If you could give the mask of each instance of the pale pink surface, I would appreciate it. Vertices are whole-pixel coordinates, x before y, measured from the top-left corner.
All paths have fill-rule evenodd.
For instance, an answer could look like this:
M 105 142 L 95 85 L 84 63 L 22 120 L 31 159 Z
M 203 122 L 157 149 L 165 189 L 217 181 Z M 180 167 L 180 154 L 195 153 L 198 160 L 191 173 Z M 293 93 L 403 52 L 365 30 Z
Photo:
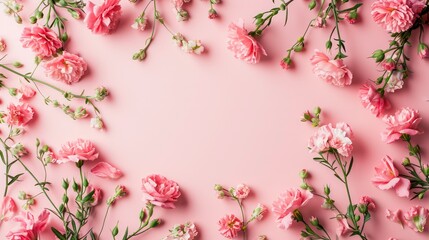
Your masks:
M 168 229 L 175 224 L 190 221 L 196 222 L 202 240 L 220 239 L 217 221 L 227 213 L 240 214 L 234 201 L 218 201 L 213 190 L 214 183 L 232 186 L 242 182 L 250 186 L 254 194 L 246 199 L 249 213 L 258 202 L 268 205 L 285 189 L 300 186 L 298 172 L 305 167 L 313 175 L 312 184 L 322 191 L 325 182 L 331 185 L 333 198 L 345 208 L 343 189 L 331 172 L 310 160 L 315 154 L 308 152 L 307 143 L 315 129 L 298 121 L 302 112 L 318 105 L 323 108 L 322 123 L 346 121 L 353 129 L 355 136 L 353 141 L 355 162 L 350 177 L 353 198 L 357 203 L 362 195 L 372 196 L 378 207 L 372 215 L 372 220 L 364 227 L 372 239 L 387 239 L 392 236 L 400 240 L 421 239 L 425 236 L 391 222 L 385 216 L 385 209 L 407 209 L 416 204 L 428 206 L 429 200 L 419 201 L 396 197 L 395 192 L 378 190 L 370 181 L 374 174 L 373 169 L 386 154 L 400 161 L 408 152 L 400 142 L 385 144 L 381 142 L 379 135 L 386 125 L 361 106 L 357 91 L 368 79 L 375 80 L 379 73 L 372 59 L 368 58 L 374 50 L 387 46 L 388 35 L 370 18 L 370 4 L 363 5 L 361 19 L 356 25 L 342 24 L 347 47 L 347 65 L 354 74 L 353 85 L 343 88 L 336 88 L 316 79 L 308 60 L 313 54 L 312 49 L 323 49 L 325 42 L 316 40 L 329 38 L 329 29 L 310 29 L 311 41 L 305 46 L 308 50 L 294 56 L 295 68 L 285 71 L 278 64 L 286 48 L 294 43 L 312 16 L 307 15 L 307 2 L 294 2 L 289 15 L 289 25 L 284 29 L 282 19 L 278 19 L 260 40 L 269 55 L 256 65 L 246 64 L 234 58 L 226 48 L 227 26 L 241 16 L 249 25 L 257 12 L 274 7 L 270 1 L 250 0 L 244 8 L 242 1 L 224 1 L 218 10 L 222 18 L 213 21 L 207 18 L 207 4 L 196 1 L 187 8 L 193 15 L 187 23 L 177 23 L 170 9 L 172 3 L 162 0 L 159 7 L 164 10 L 166 19 L 175 29 L 195 38 L 201 38 L 208 50 L 206 55 L 197 56 L 185 54 L 172 43 L 168 33 L 160 29 L 144 63 L 130 61 L 132 53 L 142 47 L 144 36 L 129 27 L 140 11 L 123 0 L 124 17 L 114 34 L 107 36 L 95 35 L 85 29 L 84 23 L 70 19 L 67 23 L 70 39 L 66 49 L 85 58 L 90 70 L 84 79 L 71 87 L 79 93 L 83 88 L 94 89 L 102 85 L 111 89 L 111 97 L 100 105 L 107 128 L 104 132 L 89 128 L 89 119 L 72 121 L 60 111 L 46 106 L 38 93 L 30 102 L 40 114 L 30 124 L 31 129 L 20 139 L 31 147 L 30 166 L 39 168 L 40 164 L 34 161 L 34 139 L 39 136 L 57 152 L 62 143 L 79 138 L 92 139 L 100 153 L 100 159 L 121 168 L 125 176 L 114 182 L 89 175 L 89 170 L 96 163 L 85 163 L 84 169 L 91 183 L 103 186 L 107 196 L 113 195 L 115 184 L 125 184 L 130 194 L 116 202 L 107 221 L 106 229 L 112 229 L 118 220 L 124 225 L 137 226 L 138 213 L 144 205 L 141 199 L 141 178 L 154 173 L 159 173 L 179 183 L 183 193 L 174 210 L 158 210 L 157 216 L 165 219 L 165 223 L 157 230 L 144 235 L 146 239 L 160 239 L 168 234 Z M 426 130 L 429 119 L 429 82 L 427 78 L 428 62 L 420 60 L 415 50 L 410 50 L 409 55 L 413 60 L 411 77 L 402 90 L 391 95 L 392 113 L 401 107 L 408 106 L 419 110 L 422 117 L 422 130 Z M 25 71 L 32 71 L 34 54 L 28 49 L 22 49 L 19 39 L 23 26 L 16 25 L 12 19 L 0 13 L 0 28 L 9 31 L 3 36 L 8 44 L 8 60 L 21 60 L 26 66 Z M 299 239 L 300 228 L 297 223 L 287 231 L 276 228 L 274 213 L 270 213 L 262 221 L 249 227 L 249 239 L 264 234 L 270 239 Z M 304 216 L 316 215 L 328 223 L 333 213 L 319 208 L 322 202 L 315 198 L 303 210 Z M 49 173 L 57 183 L 66 175 L 78 177 L 78 173 L 71 170 L 71 163 L 49 167 Z M 26 177 L 24 182 L 12 190 L 11 196 L 17 196 L 19 189 L 27 189 L 33 194 L 38 192 L 30 178 Z M 423 149 L 429 149 L 429 138 L 424 134 L 414 137 Z M 52 189 L 57 202 L 61 200 L 62 189 Z M 97 212 L 93 222 L 99 226 L 102 220 L 102 212 Z M 378 36 L 368 41 L 362 41 L 362 30 L 369 36 Z M 328 229 L 334 233 L 338 223 L 332 221 Z M 43 210 L 41 200 L 35 207 L 36 214 Z M 39 69 L 34 76 L 44 78 L 43 70 Z M 25 11 L 30 12 L 32 1 L 27 1 Z M 1 238 L 7 233 L 0 229 Z M 1 91 L 1 99 L 8 93 Z

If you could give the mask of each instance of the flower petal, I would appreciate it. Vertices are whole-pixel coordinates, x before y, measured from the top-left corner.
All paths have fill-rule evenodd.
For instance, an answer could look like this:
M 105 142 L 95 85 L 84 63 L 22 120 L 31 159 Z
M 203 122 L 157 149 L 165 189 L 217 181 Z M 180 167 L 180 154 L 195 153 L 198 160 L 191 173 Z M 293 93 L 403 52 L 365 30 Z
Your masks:
M 122 174 L 121 170 L 120 170 L 105 162 L 99 162 L 90 170 L 92 174 L 93 174 L 99 177 L 104 178 L 116 179 L 120 178 L 123 174 Z

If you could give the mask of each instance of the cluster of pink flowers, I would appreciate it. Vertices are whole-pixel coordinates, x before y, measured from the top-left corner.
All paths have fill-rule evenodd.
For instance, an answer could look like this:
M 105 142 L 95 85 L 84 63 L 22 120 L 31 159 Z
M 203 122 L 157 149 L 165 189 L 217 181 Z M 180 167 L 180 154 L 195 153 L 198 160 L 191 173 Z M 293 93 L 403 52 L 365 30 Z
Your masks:
M 102 35 L 108 34 L 112 31 L 116 29 L 120 19 L 121 15 L 121 8 L 120 3 L 119 5 L 120 0 L 104 0 L 99 6 L 90 1 L 88 3 L 85 10 L 86 14 L 84 21 L 89 29 L 94 33 L 99 34 L 104 34 Z
M 194 223 L 190 222 L 186 222 L 188 223 L 173 226 L 173 228 L 169 230 L 170 234 L 166 237 L 161 240 L 194 240 L 198 236 L 198 232 L 196 227 Z
M 390 103 L 383 97 L 381 95 L 374 87 L 368 84 L 364 84 L 360 89 L 359 92 L 359 96 L 361 100 L 362 105 L 367 109 L 369 109 L 372 113 L 378 117 L 379 117 L 383 114 L 384 110 L 390 108 Z
M 190 2 L 190 0 L 171 0 L 172 4 L 173 4 L 174 8 L 173 8 L 176 13 L 176 19 L 179 21 L 185 21 L 189 19 L 189 13 L 185 10 L 183 9 L 183 5 Z
M 392 33 L 396 33 L 403 32 L 409 29 L 413 24 L 418 15 L 423 9 L 425 5 L 425 2 L 421 0 L 376 0 L 371 6 L 371 14 L 375 22 L 383 27 L 387 31 Z
M 352 81 L 353 76 L 351 72 L 344 63 L 342 59 L 331 59 L 325 54 L 318 50 L 315 50 L 315 54 L 311 57 L 310 61 L 313 66 L 313 71 L 318 78 L 332 85 L 342 87 L 350 85 Z
M 400 177 L 399 172 L 395 167 L 392 159 L 388 155 L 382 159 L 380 164 L 375 168 L 376 174 L 373 178 L 372 181 L 375 186 L 382 190 L 394 189 L 399 197 L 409 197 L 410 191 L 409 193 L 410 185 L 410 180 L 406 179 L 407 178 Z
M 147 202 L 149 202 L 154 205 L 169 209 L 175 208 L 175 204 L 181 195 L 180 188 L 176 182 L 166 178 L 166 177 L 156 174 L 150 175 L 142 179 L 142 185 L 143 199 Z
M 292 225 L 293 221 L 293 215 L 294 211 L 299 209 L 307 204 L 309 200 L 313 198 L 313 194 L 308 190 L 296 189 L 290 189 L 280 195 L 277 200 L 273 202 L 272 211 L 276 217 L 276 221 L 280 229 L 288 229 Z
M 176 44 L 179 47 L 185 52 L 189 53 L 193 53 L 199 55 L 203 53 L 204 51 L 204 46 L 203 46 L 201 41 L 199 40 L 186 40 L 186 39 L 182 34 L 178 33 L 174 35 L 172 39 Z
M 250 36 L 247 30 L 244 26 L 244 22 L 241 18 L 238 23 L 239 24 L 232 23 L 229 25 L 228 32 L 228 49 L 234 53 L 234 57 L 243 61 L 254 64 L 259 62 L 262 55 L 267 55 L 265 50 L 260 43 L 255 40 L 252 36 Z
M 407 107 L 399 110 L 393 115 L 387 115 L 383 117 L 383 121 L 387 124 L 386 130 L 382 132 L 382 140 L 387 143 L 391 143 L 395 141 L 400 139 L 403 134 L 407 134 L 411 136 L 423 133 L 419 129 L 419 125 L 422 119 L 420 116 L 419 111 Z
M 6 237 L 7 240 L 29 240 L 38 239 L 41 232 L 45 230 L 48 224 L 50 212 L 47 210 L 43 210 L 36 219 L 31 212 L 24 212 L 17 216 L 11 219 L 14 223 L 15 221 L 14 228 L 10 230 Z
M 60 51 L 60 48 L 63 46 L 61 41 L 54 31 L 46 27 L 33 26 L 24 28 L 24 30 L 21 36 L 20 40 L 24 48 L 29 48 L 37 55 L 45 61 L 43 65 L 46 75 L 56 80 L 70 84 L 78 82 L 82 77 L 87 69 L 87 64 L 82 58 L 74 54 L 69 53 L 65 51 Z
M 327 151 L 331 148 L 336 149 L 341 156 L 347 157 L 351 156 L 351 153 L 353 149 L 352 139 L 353 137 L 353 133 L 349 125 L 345 123 L 340 122 L 335 125 L 335 127 L 330 123 L 326 125 L 321 126 L 314 135 L 310 138 L 308 146 L 310 148 L 310 152 L 323 152 Z
M 423 232 L 428 218 L 429 216 L 429 210 L 421 206 L 412 206 L 407 212 L 403 213 L 402 210 L 390 211 L 392 210 L 387 209 L 386 214 L 386 216 L 390 221 L 401 224 L 403 227 L 405 223 L 410 229 L 411 229 L 417 232 Z

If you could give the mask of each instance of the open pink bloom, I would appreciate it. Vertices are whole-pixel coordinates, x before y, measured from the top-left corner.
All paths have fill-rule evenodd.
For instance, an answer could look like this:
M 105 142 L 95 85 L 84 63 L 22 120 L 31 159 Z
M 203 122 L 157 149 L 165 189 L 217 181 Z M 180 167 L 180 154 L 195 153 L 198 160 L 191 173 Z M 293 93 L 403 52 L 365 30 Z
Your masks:
M 89 205 L 93 207 L 97 205 L 102 199 L 102 190 L 99 188 L 92 185 L 89 185 L 86 190 L 86 194 L 88 194 L 94 191 L 93 198 L 92 196 L 92 201 L 89 202 Z
M 7 107 L 6 120 L 7 123 L 11 126 L 18 127 L 22 127 L 26 125 L 27 123 L 33 119 L 34 113 L 33 109 L 27 104 L 26 103 L 22 103 L 17 105 L 11 104 Z
M 14 201 L 11 197 L 7 196 L 5 196 L 2 201 L 0 208 L 0 224 L 1 226 L 2 222 L 6 222 L 12 218 L 16 213 L 17 211 L 17 207 Z
M 236 187 L 235 192 L 235 196 L 239 199 L 245 199 L 250 193 L 250 189 L 247 185 L 243 184 L 240 184 Z
M 375 210 L 376 206 L 374 200 L 368 196 L 362 196 L 360 200 L 359 204 L 364 205 L 366 205 L 367 206 L 369 210 Z
M 45 74 L 54 80 L 61 81 L 67 84 L 72 84 L 80 81 L 81 78 L 84 74 L 87 69 L 87 63 L 80 57 L 74 54 L 69 53 L 64 50 L 62 54 L 44 63 L 43 66 L 45 70 Z
M 351 84 L 353 76 L 351 72 L 343 62 L 342 59 L 330 59 L 327 55 L 316 49 L 314 54 L 310 60 L 313 66 L 313 71 L 318 78 L 330 84 L 341 87 L 347 86 Z
M 422 119 L 420 116 L 419 111 L 407 107 L 399 110 L 393 115 L 388 115 L 383 117 L 383 121 L 387 124 L 386 130 L 382 132 L 382 140 L 387 143 L 391 143 L 401 138 L 401 134 L 415 135 L 423 133 L 418 128 L 419 124 Z
M 106 162 L 99 162 L 90 170 L 92 174 L 93 174 L 99 177 L 104 178 L 117 179 L 121 177 L 123 175 L 122 174 L 121 170 L 118 169 Z
M 384 112 L 384 110 L 389 108 L 390 107 L 390 103 L 375 90 L 372 86 L 368 84 L 364 84 L 360 89 L 359 92 L 359 96 L 361 100 L 362 105 L 367 109 L 368 109 L 374 114 L 378 117 Z
M 349 225 L 346 218 L 338 217 L 337 220 L 338 226 L 336 230 L 336 234 L 339 236 L 344 236 L 349 234 L 353 231 L 352 230 Z
M 89 1 L 86 7 L 85 11 L 87 14 L 84 20 L 87 26 L 93 33 L 100 34 L 107 34 L 116 28 L 120 19 L 121 13 L 121 7 L 119 4 L 120 0 L 106 0 L 100 5 L 95 5 L 93 2 Z
M 235 238 L 242 229 L 243 224 L 240 219 L 238 219 L 235 215 L 231 214 L 232 215 L 227 215 L 221 219 L 220 219 L 218 223 L 219 227 L 219 231 L 221 235 L 229 239 Z
M 149 202 L 156 206 L 160 206 L 164 208 L 175 208 L 175 203 L 181 195 L 180 189 L 178 184 L 174 181 L 170 180 L 163 176 L 155 174 L 142 179 L 142 188 L 143 196 L 144 200 Z
M 333 148 L 337 149 L 338 153 L 345 157 L 349 157 L 353 149 L 352 141 L 351 140 L 353 137 L 353 133 L 351 129 L 348 124 L 340 122 L 341 123 L 337 123 L 335 127 L 330 123 L 326 125 L 321 126 L 314 135 L 310 138 L 308 146 L 310 148 L 310 152 L 320 152 L 329 150 L 329 148 Z
M 404 76 L 403 72 L 399 71 L 394 71 L 391 76 L 385 88 L 386 92 L 394 92 L 397 90 L 402 89 L 402 88 L 404 84 L 403 78 L 404 80 Z
M 10 231 L 6 236 L 6 240 L 36 240 L 40 234 L 42 232 L 46 229 L 49 219 L 50 212 L 47 210 L 43 210 L 36 219 L 30 212 L 25 212 L 20 215 L 13 218 L 12 221 L 17 222 L 14 224 L 14 228 L 10 230 Z
M 398 209 L 400 210 L 393 211 L 388 209 L 386 211 L 386 218 L 391 221 L 397 223 L 398 223 L 403 227 L 405 221 L 403 215 L 402 210 Z
M 423 232 L 427 219 L 429 215 L 429 210 L 421 206 L 413 206 L 404 214 L 404 218 L 407 225 L 412 229 L 417 232 Z
M 31 27 L 25 27 L 21 36 L 20 41 L 24 48 L 29 48 L 37 55 L 43 57 L 51 57 L 56 53 L 58 49 L 62 47 L 62 43 L 54 31 L 46 27 L 33 26 Z
M 280 229 L 288 229 L 293 222 L 293 211 L 294 211 L 306 205 L 309 200 L 314 196 L 310 191 L 299 189 L 290 189 L 285 192 L 281 194 L 277 200 L 273 202 L 272 211 L 276 216 L 276 221 Z
M 32 98 L 36 93 L 36 91 L 27 85 L 23 85 L 18 89 L 16 97 L 21 101 L 23 101 Z
M 233 52 L 235 58 L 245 61 L 245 62 L 254 64 L 260 62 L 261 54 L 266 56 L 267 54 L 265 50 L 260 43 L 256 41 L 253 37 L 249 35 L 247 30 L 244 27 L 244 22 L 241 18 L 237 24 L 231 23 L 228 30 L 228 43 L 227 41 L 228 46 L 227 48 Z
M 99 155 L 95 148 L 95 147 L 92 142 L 88 140 L 78 139 L 75 141 L 70 141 L 63 145 L 59 151 L 59 159 L 55 162 L 61 164 L 61 163 L 72 162 L 77 162 L 81 160 L 84 161 L 92 161 L 97 159 Z
M 399 172 L 395 167 L 392 160 L 389 156 L 385 156 L 381 161 L 383 162 L 375 168 L 376 174 L 371 180 L 373 184 L 377 187 L 382 190 L 394 189 L 399 197 L 409 197 L 410 181 L 405 178 L 399 177 Z
M 407 0 L 376 0 L 371 6 L 371 14 L 375 22 L 380 25 L 387 31 L 392 33 L 396 33 L 403 32 L 409 29 L 413 24 L 415 20 L 416 16 L 411 7 L 407 4 Z

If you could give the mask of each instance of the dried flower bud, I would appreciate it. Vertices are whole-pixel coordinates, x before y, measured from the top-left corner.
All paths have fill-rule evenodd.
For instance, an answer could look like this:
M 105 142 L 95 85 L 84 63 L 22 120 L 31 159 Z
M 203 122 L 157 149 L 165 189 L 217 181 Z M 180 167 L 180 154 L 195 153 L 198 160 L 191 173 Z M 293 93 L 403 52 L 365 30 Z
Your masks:
M 95 97 L 94 97 L 96 101 L 101 101 L 105 99 L 109 94 L 109 90 L 108 92 L 107 88 L 103 87 L 100 87 L 95 90 Z
M 160 225 L 161 224 L 161 220 L 159 219 L 155 219 L 151 221 L 149 225 L 149 228 L 154 228 Z
M 15 88 L 9 88 L 9 94 L 12 96 L 17 96 L 18 90 Z
M 324 192 L 326 196 L 329 196 L 330 192 L 330 188 L 329 185 L 325 185 L 324 188 Z
M 405 166 L 410 166 L 411 163 L 409 158 L 407 157 L 403 160 L 402 165 Z
M 6 43 L 4 39 L 0 38 L 0 52 L 4 52 L 5 51 L 7 46 Z
M 19 143 L 17 143 L 11 147 L 12 154 L 17 157 L 21 157 L 27 154 L 28 153 L 23 144 Z
M 309 175 L 307 170 L 306 169 L 302 169 L 299 174 L 299 175 L 301 179 L 305 179 L 308 178 Z
M 216 10 L 212 8 L 208 11 L 208 17 L 209 19 L 213 19 L 218 18 L 218 14 Z
M 182 9 L 178 10 L 180 11 L 177 11 L 176 17 L 177 21 L 187 21 L 189 18 L 189 14 L 186 10 Z
M 418 48 L 418 55 L 422 58 L 427 58 L 429 55 L 429 50 L 428 46 L 424 43 L 419 43 Z
M 88 113 L 86 109 L 80 106 L 74 111 L 74 117 L 75 119 L 79 119 L 86 118 L 88 115 Z
M 90 122 L 90 126 L 93 128 L 101 130 L 99 129 L 103 129 L 104 125 L 104 124 L 101 118 L 99 117 L 94 117 L 96 118 L 91 118 Z

